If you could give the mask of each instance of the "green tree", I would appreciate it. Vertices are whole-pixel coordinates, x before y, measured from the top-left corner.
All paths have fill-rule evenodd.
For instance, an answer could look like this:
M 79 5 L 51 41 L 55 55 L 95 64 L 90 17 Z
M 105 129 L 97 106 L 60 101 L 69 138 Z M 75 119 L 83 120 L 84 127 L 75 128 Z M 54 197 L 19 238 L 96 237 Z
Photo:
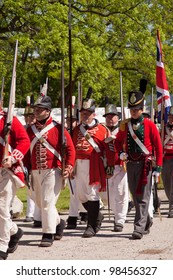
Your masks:
M 85 96 L 89 86 L 93 87 L 93 96 L 96 100 L 98 105 L 102 104 L 103 100 L 106 95 L 119 106 L 120 102 L 119 72 L 123 73 L 123 91 L 125 100 L 129 90 L 139 87 L 139 80 L 143 77 L 147 78 L 148 82 L 146 95 L 151 93 L 151 88 L 155 86 L 156 42 L 156 30 L 159 28 L 163 45 L 163 51 L 165 58 L 165 66 L 170 90 L 173 85 L 172 70 L 173 72 L 172 39 L 172 17 L 173 4 L 170 0 L 150 1 L 135 0 L 131 1 L 105 0 L 100 1 L 92 0 L 71 0 L 72 69 L 73 93 L 77 95 L 77 91 L 78 81 L 82 81 L 83 89 L 83 95 Z M 36 98 L 39 93 L 40 85 L 45 83 L 47 76 L 49 80 L 48 94 L 52 97 L 55 106 L 59 105 L 61 60 L 65 61 L 65 81 L 67 100 L 69 96 L 69 43 L 68 0 L 38 0 L 34 1 L 16 0 L 6 0 L 1 2 L 0 7 L 0 76 L 5 78 L 5 102 L 7 102 L 10 88 L 13 57 L 14 53 L 15 40 L 19 39 L 19 52 L 17 70 L 16 106 L 25 106 L 25 97 L 32 92 Z

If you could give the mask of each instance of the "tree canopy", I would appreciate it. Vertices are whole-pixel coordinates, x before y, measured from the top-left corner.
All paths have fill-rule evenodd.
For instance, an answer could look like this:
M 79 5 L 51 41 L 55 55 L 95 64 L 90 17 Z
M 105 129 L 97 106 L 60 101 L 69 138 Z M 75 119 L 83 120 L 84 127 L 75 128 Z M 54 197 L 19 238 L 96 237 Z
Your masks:
M 16 38 L 19 42 L 19 47 L 17 67 L 16 107 L 26 106 L 26 96 L 33 93 L 36 99 L 41 87 L 48 77 L 48 93 L 52 98 L 54 105 L 58 107 L 61 87 L 60 82 L 61 62 L 64 61 L 65 69 L 66 100 L 69 96 L 69 57 L 71 57 L 72 65 L 72 94 L 77 96 L 78 82 L 82 81 L 82 90 L 84 98 L 89 87 L 93 87 L 93 95 L 98 105 L 103 104 L 106 95 L 118 106 L 120 105 L 120 84 L 119 77 L 121 71 L 123 79 L 123 93 L 125 103 L 127 94 L 130 90 L 139 88 L 139 82 L 141 78 L 146 78 L 148 82 L 146 95 L 150 95 L 153 87 L 155 92 L 156 46 L 156 32 L 159 28 L 163 48 L 164 62 L 170 93 L 173 86 L 173 48 L 172 44 L 173 38 L 172 33 L 173 4 L 171 0 L 153 0 L 149 1 L 131 0 L 125 0 L 121 1 L 115 0 L 29 0 L 5 0 L 0 2 L 0 77 L 4 78 L 4 102 L 6 106 L 9 98 L 14 52 Z M 71 12 L 69 13 L 69 5 L 71 3 Z M 71 42 L 71 53 L 68 52 Z M 72 37 L 69 43 L 69 33 Z

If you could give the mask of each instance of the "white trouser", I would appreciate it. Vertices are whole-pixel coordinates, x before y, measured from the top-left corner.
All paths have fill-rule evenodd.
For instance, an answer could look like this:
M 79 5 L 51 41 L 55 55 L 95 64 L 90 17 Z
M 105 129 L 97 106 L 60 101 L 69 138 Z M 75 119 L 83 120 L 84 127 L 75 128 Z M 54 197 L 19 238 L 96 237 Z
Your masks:
M 8 244 L 10 240 L 10 236 L 15 234 L 18 230 L 17 226 L 11 219 L 10 211 L 10 207 L 16 193 L 17 188 L 14 180 L 5 169 L 1 168 L 0 169 L 0 251 L 6 252 L 8 248 Z
M 37 205 L 36 203 L 35 205 L 34 216 L 33 217 L 35 221 L 41 221 L 42 217 L 41 219 L 41 210 Z
M 28 188 L 27 191 L 27 203 L 26 216 L 29 217 L 33 217 L 34 216 L 35 204 L 34 200 L 30 197 Z
M 31 199 L 34 203 L 33 215 L 31 216 L 35 219 L 33 220 L 40 221 L 41 221 L 41 210 L 35 202 L 36 198 L 35 199 L 35 194 L 34 189 L 30 188 L 29 190 L 28 188 L 28 196 L 30 197 L 30 201 Z M 31 182 L 30 183 L 31 185 Z
M 56 205 L 61 189 L 62 185 L 62 180 L 61 171 L 58 169 L 48 169 L 44 170 L 33 170 L 32 173 L 32 182 L 34 190 L 35 197 L 35 201 L 38 206 L 41 210 L 42 227 L 43 233 L 50 233 L 54 234 L 56 231 L 56 227 L 60 222 L 60 217 L 57 210 Z
M 85 208 L 83 206 L 80 202 L 76 189 L 76 184 L 75 179 L 71 179 L 69 180 L 71 181 L 67 180 L 67 184 L 70 190 L 70 199 L 69 212 L 69 216 L 72 217 L 78 217 L 79 211 L 80 210 L 82 212 L 86 212 Z M 73 190 L 73 195 L 72 193 Z M 71 189 L 72 187 L 72 191 Z
M 89 160 L 85 160 L 77 159 L 76 164 L 76 188 L 78 195 L 79 198 L 82 203 L 84 203 L 88 201 L 96 201 L 100 200 L 99 195 L 99 193 L 100 185 L 89 185 Z
M 129 193 L 127 177 L 127 174 L 121 166 L 117 165 L 115 166 L 114 175 L 109 179 L 108 180 L 108 188 L 109 193 L 110 207 L 112 210 L 112 211 L 114 214 L 115 223 L 117 223 L 124 224 L 125 222 L 128 209 Z

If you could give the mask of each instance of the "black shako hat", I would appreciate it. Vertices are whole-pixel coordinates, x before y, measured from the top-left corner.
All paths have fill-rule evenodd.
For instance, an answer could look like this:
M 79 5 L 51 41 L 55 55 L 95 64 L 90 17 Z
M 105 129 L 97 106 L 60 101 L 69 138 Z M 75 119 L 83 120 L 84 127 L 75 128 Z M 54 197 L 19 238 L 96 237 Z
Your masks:
M 139 90 L 130 91 L 128 98 L 128 108 L 135 109 L 143 109 L 144 105 L 144 94 L 146 90 L 147 80 L 143 79 L 140 80 L 140 85 Z
M 86 98 L 82 100 L 82 106 L 80 110 L 80 112 L 84 110 L 90 111 L 92 113 L 96 112 L 95 111 L 95 100 L 90 98 L 92 93 L 92 89 L 93 88 L 89 87 Z
M 109 101 L 108 97 L 105 97 L 105 114 L 102 116 L 105 117 L 110 114 L 112 115 L 116 115 L 119 116 L 118 110 L 117 109 L 115 105 L 114 104 L 110 104 Z
M 133 109 L 143 109 L 144 103 L 144 96 L 142 92 L 140 91 L 132 91 L 129 93 L 128 104 L 128 108 Z
M 39 97 L 37 101 L 35 102 L 34 107 L 38 107 L 48 109 L 50 111 L 51 111 L 52 105 L 51 106 L 52 101 L 50 97 L 48 96 L 42 96 L 44 97 Z

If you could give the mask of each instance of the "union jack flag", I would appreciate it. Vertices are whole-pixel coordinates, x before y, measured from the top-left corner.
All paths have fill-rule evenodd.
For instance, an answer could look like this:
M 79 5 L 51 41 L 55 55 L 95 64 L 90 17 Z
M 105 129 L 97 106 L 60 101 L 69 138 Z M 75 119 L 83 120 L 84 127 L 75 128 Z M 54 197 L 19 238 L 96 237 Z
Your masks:
M 158 122 L 161 122 L 164 117 L 164 123 L 167 123 L 168 115 L 170 109 L 171 103 L 170 97 L 166 75 L 164 67 L 162 50 L 162 46 L 161 44 L 159 31 L 157 31 L 157 53 L 156 72 L 156 88 L 157 94 L 158 114 Z M 163 105 L 163 110 L 162 108 Z

